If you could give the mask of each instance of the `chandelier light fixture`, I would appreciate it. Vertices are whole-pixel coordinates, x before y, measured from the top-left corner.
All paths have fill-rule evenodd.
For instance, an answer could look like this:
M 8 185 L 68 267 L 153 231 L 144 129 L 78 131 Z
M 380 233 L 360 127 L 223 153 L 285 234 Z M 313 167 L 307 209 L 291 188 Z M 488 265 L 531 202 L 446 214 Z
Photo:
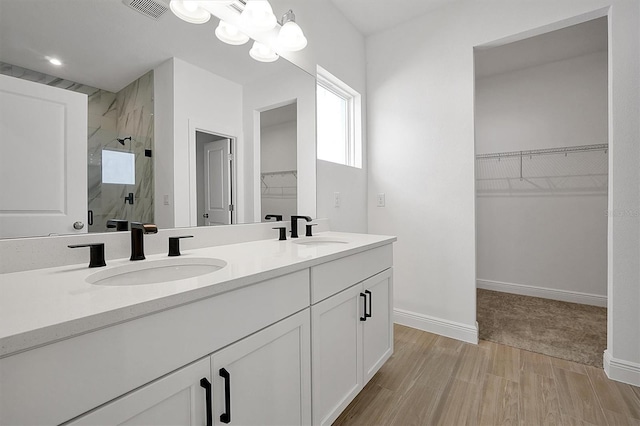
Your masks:
M 177 17 L 193 24 L 205 24 L 213 15 L 221 19 L 214 33 L 218 39 L 230 45 L 241 45 L 253 38 L 254 43 L 249 53 L 253 59 L 263 62 L 274 62 L 280 57 L 278 52 L 287 51 L 298 51 L 304 49 L 308 43 L 301 28 L 295 21 L 295 16 L 292 10 L 287 11 L 278 22 L 268 0 L 225 0 L 221 1 L 195 0 L 170 0 L 170 8 Z M 270 38 L 261 36 L 277 31 L 277 35 Z M 265 44 L 265 39 L 273 41 Z M 231 9 L 235 13 L 230 15 Z
M 200 7 L 199 1 L 195 0 L 170 0 L 170 9 L 179 18 L 187 22 L 195 24 L 202 24 L 208 22 L 211 16 L 209 12 Z

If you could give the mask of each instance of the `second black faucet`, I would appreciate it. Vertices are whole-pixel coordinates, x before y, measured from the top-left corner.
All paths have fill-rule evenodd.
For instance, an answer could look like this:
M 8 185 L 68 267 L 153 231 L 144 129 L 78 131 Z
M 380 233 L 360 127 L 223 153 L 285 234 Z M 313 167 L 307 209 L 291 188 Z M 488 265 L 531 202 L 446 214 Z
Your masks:
M 291 238 L 298 238 L 298 230 L 297 223 L 298 219 L 303 219 L 309 222 L 313 219 L 312 218 L 308 216 L 301 216 L 293 215 L 295 216 L 291 216 Z

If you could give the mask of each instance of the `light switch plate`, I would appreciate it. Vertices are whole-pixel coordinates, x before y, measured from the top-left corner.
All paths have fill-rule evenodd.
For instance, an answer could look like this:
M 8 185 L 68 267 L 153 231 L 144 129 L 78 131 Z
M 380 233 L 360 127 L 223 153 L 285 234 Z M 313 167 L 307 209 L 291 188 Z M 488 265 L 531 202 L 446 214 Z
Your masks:
M 340 192 L 334 192 L 334 207 L 340 207 L 341 201 L 341 199 Z
M 385 193 L 379 193 L 377 196 L 377 206 L 380 207 L 384 207 L 385 205 Z

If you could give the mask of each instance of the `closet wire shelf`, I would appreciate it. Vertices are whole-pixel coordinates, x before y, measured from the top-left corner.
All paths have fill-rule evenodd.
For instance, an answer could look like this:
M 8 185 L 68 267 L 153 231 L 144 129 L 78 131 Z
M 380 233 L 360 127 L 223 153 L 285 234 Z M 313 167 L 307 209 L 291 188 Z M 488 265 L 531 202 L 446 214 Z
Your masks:
M 608 144 L 595 144 L 593 145 L 571 146 L 556 148 L 490 153 L 476 155 L 476 191 L 479 196 L 494 195 L 498 196 L 509 195 L 534 195 L 580 193 L 606 194 L 608 183 Z
M 265 172 L 261 173 L 261 190 L 262 198 L 293 199 L 297 197 L 297 170 L 287 170 L 283 171 Z

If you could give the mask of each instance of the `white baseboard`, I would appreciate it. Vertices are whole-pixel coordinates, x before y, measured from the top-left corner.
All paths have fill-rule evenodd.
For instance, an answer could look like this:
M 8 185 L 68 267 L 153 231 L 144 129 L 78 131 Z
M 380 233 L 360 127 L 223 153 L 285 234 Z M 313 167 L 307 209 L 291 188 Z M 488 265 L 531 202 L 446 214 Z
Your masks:
M 635 386 L 640 386 L 640 364 L 618 359 L 612 357 L 608 349 L 604 351 L 603 363 L 605 372 L 610 379 L 626 383 Z
M 470 326 L 463 324 L 409 311 L 398 309 L 394 309 L 394 322 L 398 324 L 407 326 L 447 337 L 474 344 L 478 344 L 478 326 L 476 321 L 475 326 Z
M 603 307 L 607 307 L 607 296 L 598 295 L 586 293 L 555 289 L 519 284 L 480 279 L 476 279 L 477 288 L 508 293 L 516 294 L 562 301 Z

